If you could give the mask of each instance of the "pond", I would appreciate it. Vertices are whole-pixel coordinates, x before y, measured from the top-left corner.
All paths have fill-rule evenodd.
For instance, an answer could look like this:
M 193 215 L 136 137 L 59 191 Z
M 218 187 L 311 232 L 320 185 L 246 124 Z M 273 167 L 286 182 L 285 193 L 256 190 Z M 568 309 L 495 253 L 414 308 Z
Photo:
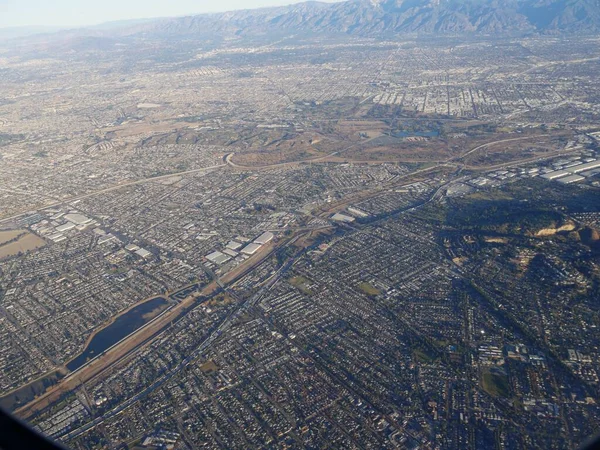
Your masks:
M 67 363 L 67 367 L 71 372 L 83 366 L 88 361 L 92 359 L 108 349 L 121 340 L 137 330 L 147 323 L 167 308 L 169 304 L 166 298 L 162 297 L 156 297 L 145 302 L 135 307 L 123 314 L 117 317 L 110 325 L 96 333 L 88 344 L 83 353 Z

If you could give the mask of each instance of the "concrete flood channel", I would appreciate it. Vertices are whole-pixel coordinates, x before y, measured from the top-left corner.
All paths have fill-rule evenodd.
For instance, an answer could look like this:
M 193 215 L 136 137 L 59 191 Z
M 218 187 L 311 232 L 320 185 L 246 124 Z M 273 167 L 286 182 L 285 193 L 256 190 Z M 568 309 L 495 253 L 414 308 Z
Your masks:
M 88 362 L 102 354 L 121 341 L 151 322 L 171 307 L 180 302 L 193 293 L 201 290 L 205 285 L 198 283 L 186 287 L 168 296 L 158 296 L 150 299 L 134 307 L 128 311 L 115 318 L 113 322 L 97 332 L 90 340 L 82 353 L 67 363 L 65 367 L 27 385 L 17 391 L 0 398 L 0 405 L 8 410 L 13 411 L 27 404 L 43 393 L 50 387 L 59 382 L 62 378 L 84 366 Z M 198 306 L 211 298 L 210 296 L 198 296 L 194 302 L 179 311 L 171 323 L 176 321 Z M 154 333 L 158 333 L 170 325 L 166 325 Z
M 119 316 L 109 325 L 96 333 L 81 354 L 66 364 L 66 366 L 71 372 L 76 370 L 114 345 L 143 326 L 167 308 L 170 304 L 168 300 L 164 297 L 155 297 L 135 307 L 123 314 Z
M 174 297 L 170 303 L 165 297 L 158 296 L 138 305 L 115 319 L 111 324 L 97 332 L 80 355 L 67 363 L 66 367 L 71 372 L 81 367 L 87 362 L 105 351 L 152 320 L 176 301 Z M 59 369 L 47 375 L 24 386 L 19 389 L 0 398 L 0 407 L 12 411 L 28 403 L 44 393 L 46 389 L 60 381 L 68 373 L 63 369 Z

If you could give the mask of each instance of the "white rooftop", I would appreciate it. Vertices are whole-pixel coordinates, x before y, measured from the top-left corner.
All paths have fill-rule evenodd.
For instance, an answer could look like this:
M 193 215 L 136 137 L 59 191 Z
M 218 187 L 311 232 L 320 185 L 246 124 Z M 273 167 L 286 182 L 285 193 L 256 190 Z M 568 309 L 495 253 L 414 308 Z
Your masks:
M 355 218 L 344 214 L 339 213 L 335 213 L 331 218 L 336 221 L 350 223 L 355 221 Z
M 241 250 L 241 254 L 242 253 L 249 255 L 252 255 L 258 251 L 261 247 L 261 244 L 254 243 L 250 243 L 252 244 L 249 244 Z
M 75 224 L 71 222 L 68 222 L 64 224 L 57 227 L 56 226 L 56 231 L 58 232 L 62 232 L 70 230 L 74 228 L 75 226 Z
M 152 255 L 152 253 L 142 248 L 139 248 L 135 253 L 141 257 L 144 258 L 146 258 Z
M 89 223 L 93 220 L 81 214 L 73 213 L 70 214 L 67 214 L 63 217 L 67 220 L 77 225 L 81 225 Z
M 227 249 L 232 250 L 237 250 L 241 248 L 244 245 L 240 243 L 235 241 L 230 241 L 226 246 Z
M 210 260 L 211 261 L 216 258 L 224 254 L 219 251 L 215 251 L 211 253 L 207 255 L 206 254 L 206 259 Z
M 254 241 L 254 243 L 259 244 L 265 244 L 269 242 L 274 238 L 274 234 L 270 232 L 267 231 L 262 234 L 257 238 Z

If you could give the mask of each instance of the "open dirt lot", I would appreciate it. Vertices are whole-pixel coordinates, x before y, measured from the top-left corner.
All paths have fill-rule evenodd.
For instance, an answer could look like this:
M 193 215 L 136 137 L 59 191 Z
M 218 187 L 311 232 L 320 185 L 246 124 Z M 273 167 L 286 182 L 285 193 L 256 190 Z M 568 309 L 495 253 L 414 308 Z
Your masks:
M 46 245 L 45 241 L 39 237 L 25 230 L 13 230 L 9 231 L 0 231 L 0 259 L 6 258 L 12 256 L 42 247 Z

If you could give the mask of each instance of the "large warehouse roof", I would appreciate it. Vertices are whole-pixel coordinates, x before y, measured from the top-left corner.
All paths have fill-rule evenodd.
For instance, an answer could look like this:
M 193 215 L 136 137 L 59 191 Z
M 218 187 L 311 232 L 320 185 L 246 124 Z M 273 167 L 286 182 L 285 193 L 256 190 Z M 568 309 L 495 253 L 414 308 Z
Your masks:
M 256 243 L 253 243 L 249 244 L 240 251 L 243 253 L 249 255 L 253 255 L 257 251 L 260 249 L 261 245 Z
M 257 238 L 254 241 L 254 243 L 259 244 L 265 244 L 269 242 L 274 238 L 274 234 L 270 232 L 267 231 L 262 234 Z

